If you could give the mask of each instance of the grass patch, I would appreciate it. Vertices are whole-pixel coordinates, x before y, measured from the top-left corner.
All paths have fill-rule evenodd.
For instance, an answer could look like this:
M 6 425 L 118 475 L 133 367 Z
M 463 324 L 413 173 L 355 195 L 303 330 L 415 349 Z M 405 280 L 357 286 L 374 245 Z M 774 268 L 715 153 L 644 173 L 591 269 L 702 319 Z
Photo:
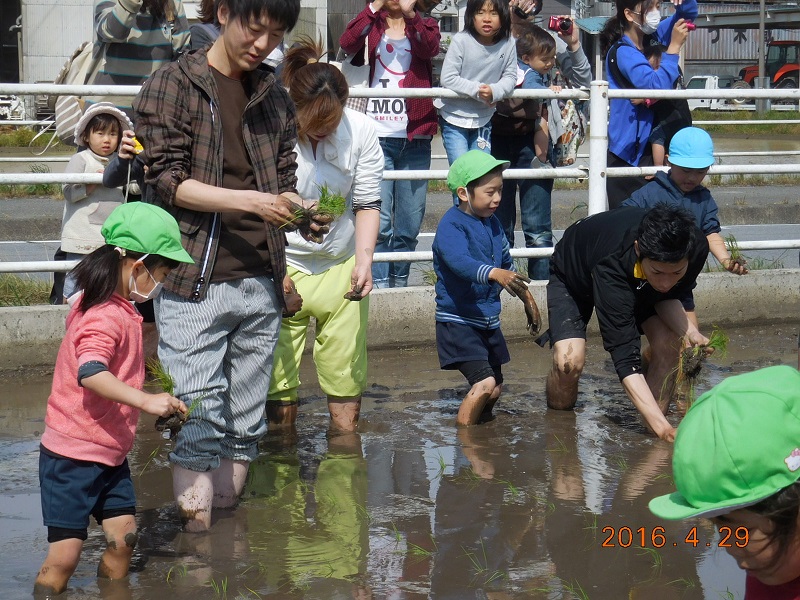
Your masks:
M 729 134 L 736 135 L 773 134 L 781 136 L 797 136 L 800 132 L 800 122 L 791 124 L 769 123 L 768 121 L 792 119 L 796 115 L 796 111 L 778 111 L 772 110 L 759 117 L 754 111 L 714 111 L 698 109 L 692 112 L 693 121 L 747 121 L 757 119 L 767 121 L 763 124 L 707 125 L 698 126 L 712 134 Z
M 23 127 L 5 126 L 0 128 L 0 147 L 45 147 L 51 139 L 55 137 L 52 143 L 51 147 L 57 147 L 64 148 L 58 140 L 54 131 L 43 134 L 34 140 L 34 139 L 39 132 L 30 127 Z
M 9 198 L 48 197 L 53 198 L 62 198 L 62 193 L 61 184 L 4 184 L 0 185 L 0 197 Z M 35 163 L 30 166 L 30 173 L 50 173 L 51 171 L 48 165 L 40 163 Z
M 48 304 L 50 295 L 51 285 L 48 281 L 38 279 L 34 279 L 28 276 L 20 276 L 13 274 L 0 274 L 0 306 L 4 307 L 15 306 L 26 306 Z

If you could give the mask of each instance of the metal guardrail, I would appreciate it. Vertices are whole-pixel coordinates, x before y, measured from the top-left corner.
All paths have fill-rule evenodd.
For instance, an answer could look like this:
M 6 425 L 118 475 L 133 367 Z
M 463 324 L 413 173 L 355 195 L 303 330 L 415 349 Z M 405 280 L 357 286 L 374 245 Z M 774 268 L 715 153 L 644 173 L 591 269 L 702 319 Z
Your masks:
M 643 98 L 756 99 L 785 99 L 800 103 L 800 89 L 702 90 L 610 90 L 606 81 L 598 80 L 592 82 L 588 92 L 584 89 L 565 89 L 558 93 L 547 90 L 515 90 L 511 96 L 515 98 L 588 100 L 591 126 L 588 135 L 589 167 L 569 167 L 541 169 L 510 169 L 504 172 L 504 178 L 521 179 L 588 178 L 589 185 L 588 213 L 594 214 L 607 210 L 605 190 L 605 178 L 652 174 L 665 168 L 649 167 L 607 168 L 609 100 L 613 98 Z M 0 94 L 29 95 L 74 95 L 130 97 L 138 93 L 140 86 L 66 86 L 51 84 L 0 84 Z M 85 183 L 102 183 L 102 176 L 95 174 L 22 173 L 18 174 L 0 174 L 0 184 Z M 388 98 L 417 97 L 457 98 L 459 94 L 442 88 L 420 89 L 381 89 L 351 88 L 351 97 Z M 714 165 L 709 171 L 710 175 L 800 173 L 800 164 L 767 165 Z M 71 264 L 58 261 L 0 262 L 0 272 L 52 272 L 69 270 Z M 413 179 L 446 179 L 447 170 L 427 170 L 423 171 L 386 171 L 384 177 L 388 180 Z M 800 240 L 739 242 L 740 249 L 747 250 L 800 248 Z M 410 252 L 406 253 L 375 253 L 374 261 L 432 261 L 432 252 Z M 543 257 L 552 254 L 552 248 L 512 249 L 512 257 Z M 781 120 L 794 123 L 800 120 Z

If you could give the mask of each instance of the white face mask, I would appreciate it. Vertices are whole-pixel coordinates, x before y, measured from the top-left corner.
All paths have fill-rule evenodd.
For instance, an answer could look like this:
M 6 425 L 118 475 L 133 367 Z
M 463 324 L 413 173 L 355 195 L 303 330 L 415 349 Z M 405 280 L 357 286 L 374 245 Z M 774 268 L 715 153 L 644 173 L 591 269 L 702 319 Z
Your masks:
M 645 14 L 644 23 L 639 26 L 642 32 L 647 35 L 655 33 L 661 21 L 661 15 L 659 9 L 652 9 Z
M 130 295 L 130 300 L 140 303 L 146 302 L 155 298 L 158 296 L 163 286 L 163 284 L 156 281 L 152 275 L 146 267 L 144 267 L 150 278 L 154 283 L 154 287 L 146 295 L 141 293 L 137 290 L 136 280 L 132 272 L 129 281 Z

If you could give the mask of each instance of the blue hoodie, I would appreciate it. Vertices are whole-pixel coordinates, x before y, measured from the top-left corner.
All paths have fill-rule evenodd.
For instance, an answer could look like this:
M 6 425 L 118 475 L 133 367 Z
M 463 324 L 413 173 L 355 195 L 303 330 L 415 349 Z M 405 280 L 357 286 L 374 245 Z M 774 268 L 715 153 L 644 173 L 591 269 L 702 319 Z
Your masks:
M 452 206 L 443 216 L 438 225 L 433 244 L 433 262 L 437 280 L 435 285 L 436 297 L 436 321 L 461 323 L 480 329 L 498 329 L 501 305 L 499 296 L 502 288 L 498 283 L 489 280 L 488 275 L 494 267 L 515 271 L 510 254 L 510 247 L 497 217 L 479 218 L 468 214 Z
M 649 209 L 662 202 L 686 209 L 694 215 L 697 226 L 705 236 L 714 233 L 719 233 L 721 229 L 718 217 L 718 207 L 709 190 L 701 185 L 685 195 L 675 184 L 666 172 L 657 172 L 655 179 L 633 193 L 631 197 L 623 202 L 621 206 L 632 206 Z
M 637 167 L 646 148 L 653 124 L 653 111 L 643 104 L 633 105 L 629 99 L 614 98 L 610 100 L 609 137 L 609 151 L 632 165 Z M 636 89 L 648 90 L 657 89 L 672 89 L 679 77 L 678 63 L 679 55 L 663 53 L 659 69 L 654 70 L 642 52 L 636 48 L 630 38 L 623 34 L 617 53 L 617 64 L 621 72 Z M 697 0 L 684 0 L 682 4 L 678 5 L 673 16 L 662 21 L 653 37 L 661 44 L 669 46 L 673 26 L 678 19 L 694 20 L 698 14 Z M 605 71 L 611 89 L 626 89 L 624 85 L 614 80 L 606 56 Z

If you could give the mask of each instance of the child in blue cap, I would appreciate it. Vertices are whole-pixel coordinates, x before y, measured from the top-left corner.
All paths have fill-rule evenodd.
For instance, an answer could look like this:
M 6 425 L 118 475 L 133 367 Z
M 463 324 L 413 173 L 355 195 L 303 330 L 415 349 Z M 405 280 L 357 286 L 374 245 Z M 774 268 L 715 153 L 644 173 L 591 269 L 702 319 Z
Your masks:
M 665 203 L 686 209 L 694 215 L 697 225 L 708 240 L 709 251 L 724 268 L 734 274 L 743 275 L 748 272 L 747 265 L 743 259 L 732 257 L 720 233 L 721 229 L 718 217 L 718 207 L 709 190 L 701 184 L 714 160 L 712 139 L 707 132 L 696 127 L 687 127 L 678 131 L 670 141 L 667 161 L 671 168 L 667 173 L 657 172 L 654 180 L 634 192 L 631 197 L 623 202 L 621 206 L 636 206 L 642 208 L 652 208 L 659 203 Z M 691 292 L 681 300 L 688 316 L 697 327 L 698 322 L 694 310 L 695 306 Z
M 134 489 L 126 456 L 132 447 L 140 411 L 163 417 L 179 412 L 185 415 L 189 411 L 183 401 L 167 393 L 150 394 L 143 391 L 144 367 L 140 316 L 130 301 L 142 302 L 156 297 L 166 276 L 177 264 L 194 262 L 182 246 L 179 225 L 169 213 L 153 205 L 138 202 L 117 206 L 100 228 L 105 244 L 86 256 L 73 271 L 79 291 L 70 298 L 71 309 L 67 317 L 65 334 L 58 353 L 41 442 L 39 472 L 43 520 L 48 529 L 49 552 L 36 578 L 34 594 L 61 594 L 78 564 L 91 516 L 102 526 L 108 544 L 100 560 L 98 576 L 114 579 L 126 577 L 136 540 Z
M 800 598 L 800 433 L 800 372 L 788 366 L 776 366 L 729 378 L 699 397 L 678 427 L 672 465 L 676 492 L 652 499 L 648 507 L 657 517 L 673 520 L 702 517 L 711 519 L 723 535 L 728 537 L 726 549 L 747 573 L 745 600 L 795 600 Z
M 450 208 L 439 221 L 433 244 L 433 263 L 436 276 L 436 330 L 437 348 L 441 369 L 458 369 L 472 386 L 461 404 L 457 418 L 457 425 L 473 425 L 490 418 L 492 409 L 501 392 L 503 379 L 501 365 L 511 360 L 500 326 L 500 292 L 503 287 L 513 296 L 519 296 L 525 303 L 529 329 L 535 334 L 539 328 L 539 312 L 526 285 L 531 280 L 515 271 L 508 242 L 495 212 L 500 202 L 503 184 L 502 173 L 509 164 L 479 150 L 472 150 L 463 154 L 451 165 L 447 180 L 448 186 L 459 200 L 459 205 Z

